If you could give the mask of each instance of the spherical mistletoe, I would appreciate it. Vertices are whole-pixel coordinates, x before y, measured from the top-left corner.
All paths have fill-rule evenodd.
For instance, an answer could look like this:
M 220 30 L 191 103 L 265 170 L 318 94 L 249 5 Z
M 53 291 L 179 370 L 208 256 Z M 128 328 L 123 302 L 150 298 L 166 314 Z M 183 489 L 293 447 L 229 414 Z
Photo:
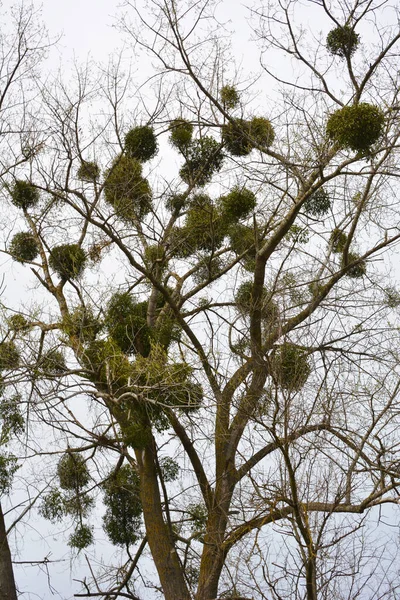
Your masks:
M 50 350 L 41 357 L 39 366 L 42 371 L 46 374 L 50 374 L 59 375 L 65 372 L 66 368 L 65 358 L 62 352 L 58 350 Z
M 269 322 L 272 322 L 278 318 L 279 312 L 277 306 L 271 299 L 271 295 L 265 287 L 262 289 L 261 296 L 257 304 L 253 296 L 253 280 L 248 280 L 241 284 L 238 289 L 235 296 L 235 300 L 237 307 L 242 314 L 248 315 L 253 311 L 257 309 L 261 310 L 261 315 L 263 319 Z
M 139 126 L 130 130 L 125 137 L 125 149 L 128 156 L 141 162 L 146 162 L 155 156 L 158 151 L 158 143 L 152 127 L 148 126 Z
M 119 390 L 125 387 L 128 383 L 131 372 L 131 366 L 128 359 L 114 340 L 110 338 L 106 340 L 96 340 L 91 342 L 85 349 L 81 356 L 81 360 L 88 372 L 87 377 L 96 383 L 111 385 L 114 389 Z
M 150 350 L 150 330 L 147 324 L 147 303 L 137 303 L 128 292 L 115 293 L 111 298 L 108 304 L 105 320 L 106 327 L 111 337 L 122 351 L 128 354 L 134 354 L 139 353 L 146 356 Z
M 122 220 L 128 223 L 136 222 L 145 216 L 151 211 L 152 205 L 151 203 L 152 195 L 149 183 L 146 179 L 142 177 L 142 168 L 139 162 L 135 159 L 128 156 L 118 156 L 112 166 L 106 174 L 104 190 L 106 200 L 114 209 L 116 215 Z
M 367 265 L 365 260 L 360 260 L 360 256 L 358 254 L 349 252 L 348 255 L 348 263 L 356 262 L 346 273 L 347 276 L 353 278 L 361 278 L 366 275 Z
M 366 103 L 362 103 L 351 106 L 346 106 L 336 111 L 329 116 L 326 129 L 327 134 L 330 139 L 344 148 L 359 152 L 363 152 L 368 151 L 373 144 L 377 141 L 382 134 L 385 121 L 384 113 L 377 106 Z
M 87 182 L 92 182 L 98 179 L 100 174 L 100 169 L 98 165 L 94 162 L 84 161 L 79 168 L 77 174 L 78 179 Z
M 37 241 L 35 237 L 32 233 L 28 232 L 20 232 L 13 236 L 9 247 L 9 251 L 13 259 L 21 263 L 25 262 L 29 262 L 35 260 L 39 253 L 39 246 Z
M 183 150 L 187 148 L 190 144 L 192 140 L 193 129 L 193 125 L 188 121 L 180 118 L 175 120 L 171 122 L 171 127 L 170 140 L 171 144 L 179 150 Z
M 103 485 L 104 495 L 103 502 L 107 508 L 103 520 L 103 527 L 108 537 L 113 544 L 125 547 L 136 542 L 139 537 L 139 530 L 141 521 L 142 507 L 140 497 L 140 493 L 139 478 L 135 470 L 129 465 L 125 465 L 117 471 L 111 474 Z
M 75 452 L 66 452 L 59 461 L 57 468 L 57 473 L 61 488 L 65 490 L 77 491 L 86 487 L 90 480 L 90 475 L 85 460 L 80 455 Z
M 345 247 L 347 240 L 347 234 L 343 231 L 337 228 L 332 231 L 330 238 L 330 243 L 332 247 L 332 251 L 335 253 L 342 253 Z
M 239 103 L 239 94 L 234 86 L 226 85 L 221 88 L 220 93 L 220 97 L 221 101 L 226 109 L 230 110 L 236 108 Z
M 14 205 L 21 209 L 25 210 L 34 206 L 38 203 L 40 197 L 39 192 L 33 185 L 28 182 L 21 180 L 17 180 L 11 192 L 11 200 Z
M 87 547 L 93 543 L 93 535 L 92 528 L 87 525 L 83 524 L 76 528 L 75 532 L 70 536 L 68 543 L 69 546 L 78 550 L 81 550 Z
M 67 244 L 54 247 L 51 252 L 49 263 L 52 269 L 59 275 L 61 279 L 76 279 L 82 274 L 86 265 L 87 258 L 85 253 L 81 247 L 77 244 Z
M 343 26 L 340 26 L 330 31 L 326 39 L 327 50 L 333 55 L 338 56 L 341 58 L 349 57 L 353 55 L 359 45 L 360 37 L 352 28 L 347 25 Z
M 229 238 L 232 251 L 237 255 L 242 255 L 246 253 L 241 263 L 244 268 L 249 271 L 254 272 L 256 255 L 255 240 L 255 233 L 253 228 L 241 224 L 231 225 L 229 232 Z
M 262 146 L 269 147 L 273 142 L 275 137 L 275 133 L 273 127 L 271 123 L 268 119 L 261 117 L 254 117 L 250 122 L 249 127 L 250 131 L 250 135 L 252 139 L 258 146 Z
M 322 187 L 316 191 L 304 202 L 303 207 L 304 211 L 308 214 L 315 217 L 320 217 L 326 214 L 329 210 L 331 206 L 331 202 L 328 194 Z
M 245 156 L 249 154 L 253 148 L 253 145 L 250 140 L 250 127 L 249 122 L 242 119 L 237 119 L 236 121 L 227 123 L 222 129 L 222 140 L 224 143 L 226 149 L 231 155 L 240 157 L 241 156 Z
M 20 359 L 20 353 L 13 341 L 5 341 L 0 344 L 0 371 L 14 368 L 18 366 Z
M 228 223 L 223 221 L 219 212 L 211 200 L 211 199 L 204 195 L 200 195 L 195 197 L 187 214 L 184 229 L 187 236 L 187 241 L 194 250 L 199 250 L 212 251 L 220 247 L 227 232 Z
M 220 145 L 213 137 L 204 137 L 193 142 L 188 149 L 186 162 L 180 170 L 179 174 L 184 182 L 192 186 L 203 186 L 210 182 L 214 174 L 220 171 L 223 161 L 223 153 Z
M 93 341 L 101 330 L 102 328 L 102 324 L 94 315 L 90 307 L 77 306 L 69 315 L 64 318 L 62 325 L 62 331 L 69 336 L 76 336 L 81 342 L 86 343 Z
M 253 211 L 256 206 L 256 196 L 252 191 L 245 188 L 235 187 L 228 195 L 223 197 L 220 199 L 222 218 L 232 222 L 248 217 L 251 212 Z
M 297 345 L 290 343 L 284 343 L 272 354 L 270 365 L 271 369 L 271 373 L 280 387 L 285 390 L 294 391 L 300 390 L 305 384 L 310 374 L 311 370 L 308 360 L 307 353 L 304 349 Z

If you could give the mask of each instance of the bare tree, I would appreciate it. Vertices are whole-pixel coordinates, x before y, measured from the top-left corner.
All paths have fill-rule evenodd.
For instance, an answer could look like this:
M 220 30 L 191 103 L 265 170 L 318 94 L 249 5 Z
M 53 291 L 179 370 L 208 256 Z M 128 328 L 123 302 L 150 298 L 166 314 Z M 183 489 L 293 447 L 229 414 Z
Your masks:
M 398 125 L 397 16 L 390 2 L 308 3 L 324 32 L 320 39 L 301 25 L 298 2 L 272 3 L 253 10 L 266 84 L 277 82 L 282 93 L 256 112 L 239 74 L 228 78 L 222 25 L 214 3 L 158 0 L 142 11 L 127 1 L 130 11 L 121 25 L 135 43 L 158 61 L 159 69 L 146 85 L 130 90 L 130 74 L 122 74 L 123 56 L 98 76 L 94 68 L 78 73 L 75 91 L 58 82 L 49 87 L 43 99 L 48 121 L 47 144 L 29 155 L 29 168 L 16 169 L 5 179 L 12 209 L 26 228 L 10 237 L 5 249 L 15 261 L 30 266 L 44 310 L 15 315 L 2 344 L 2 370 L 23 392 L 30 416 L 53 431 L 58 483 L 46 497 L 40 511 L 53 521 L 69 517 L 77 524 L 69 545 L 81 549 L 93 542 L 89 513 L 99 485 L 104 495 L 104 528 L 110 540 L 126 550 L 128 560 L 112 581 L 94 577 L 92 588 L 86 581 L 78 597 L 136 598 L 135 581 L 142 576 L 139 563 L 147 545 L 159 579 L 153 586 L 167 600 L 234 598 L 357 598 L 396 598 L 400 581 L 387 566 L 391 554 L 366 535 L 375 512 L 389 506 L 393 519 L 399 502 L 398 424 L 400 388 L 396 313 L 400 295 L 389 278 L 387 257 L 398 241 Z M 293 80 L 267 63 L 277 51 L 292 60 Z M 367 570 L 368 546 L 374 545 L 373 569 Z M 396 26 L 385 24 L 387 10 Z M 103 107 L 91 118 L 93 104 Z

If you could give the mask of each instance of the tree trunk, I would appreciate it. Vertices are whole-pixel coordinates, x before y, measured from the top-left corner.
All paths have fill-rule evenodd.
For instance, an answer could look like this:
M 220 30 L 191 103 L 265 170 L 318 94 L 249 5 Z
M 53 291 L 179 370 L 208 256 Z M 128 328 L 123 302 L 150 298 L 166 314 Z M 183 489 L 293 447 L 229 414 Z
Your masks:
M 164 594 L 166 600 L 190 600 L 191 597 L 183 575 L 183 570 L 180 563 L 169 531 L 164 521 L 154 457 L 154 450 L 151 445 L 135 452 L 139 469 L 142 505 L 147 537 L 150 548 Z
M 3 513 L 2 514 L 1 502 L 0 505 L 0 596 L 1 600 L 17 600 L 17 594 L 14 577 L 10 551 L 7 538 Z

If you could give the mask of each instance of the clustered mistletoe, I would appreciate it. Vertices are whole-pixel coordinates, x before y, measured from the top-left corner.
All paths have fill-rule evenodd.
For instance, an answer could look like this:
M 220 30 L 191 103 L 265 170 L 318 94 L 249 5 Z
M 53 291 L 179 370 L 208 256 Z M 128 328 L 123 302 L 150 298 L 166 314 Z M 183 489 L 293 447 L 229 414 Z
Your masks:
M 0 461 L 0 493 L 9 493 L 20 464 L 11 449 L 25 448 L 26 455 L 48 456 L 48 472 L 36 505 L 44 519 L 73 528 L 67 543 L 77 551 L 88 550 L 104 535 L 121 550 L 121 564 L 108 565 L 103 581 L 83 582 L 79 597 L 141 598 L 141 563 L 151 557 L 153 593 L 168 600 L 377 598 L 397 598 L 400 583 L 396 569 L 386 568 L 390 552 L 381 551 L 370 524 L 380 510 L 395 520 L 400 486 L 398 423 L 400 379 L 396 314 L 400 296 L 389 274 L 388 250 L 400 240 L 398 191 L 399 85 L 397 64 L 398 32 L 382 18 L 396 13 L 389 1 L 312 2 L 324 33 L 302 31 L 297 0 L 268 4 L 253 10 L 266 81 L 284 92 L 258 109 L 240 75 L 228 72 L 226 50 L 217 42 L 219 23 L 213 3 L 157 0 L 147 12 L 127 1 L 135 22 L 121 21 L 122 30 L 160 62 L 158 96 L 153 108 L 138 103 L 132 118 L 124 98 L 129 86 L 116 66 L 104 85 L 89 85 L 89 75 L 80 73 L 76 92 L 59 83 L 43 94 L 40 117 L 47 125 L 17 163 L 3 174 L 4 254 L 34 288 L 31 301 L 4 302 L 0 346 L 2 446 Z M 287 81 L 267 61 L 277 51 L 295 62 L 296 78 Z M 91 122 L 87 111 L 103 92 L 104 114 Z M 51 431 L 52 445 L 37 446 L 35 429 Z M 103 511 L 102 530 L 94 527 L 96 510 Z

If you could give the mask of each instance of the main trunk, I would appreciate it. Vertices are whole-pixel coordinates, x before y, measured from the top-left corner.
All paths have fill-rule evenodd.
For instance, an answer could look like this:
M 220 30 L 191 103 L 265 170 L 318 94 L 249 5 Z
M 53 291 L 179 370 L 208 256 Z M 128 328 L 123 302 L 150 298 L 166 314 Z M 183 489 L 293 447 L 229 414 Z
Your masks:
M 1 600 L 17 600 L 17 595 L 13 571 L 10 551 L 7 538 L 3 513 L 2 512 L 1 503 L 0 506 L 0 594 Z
M 183 575 L 183 571 L 169 531 L 164 521 L 155 464 L 154 450 L 151 445 L 144 449 L 136 451 L 136 457 L 139 469 L 143 512 L 148 542 L 166 600 L 190 600 L 190 595 Z

